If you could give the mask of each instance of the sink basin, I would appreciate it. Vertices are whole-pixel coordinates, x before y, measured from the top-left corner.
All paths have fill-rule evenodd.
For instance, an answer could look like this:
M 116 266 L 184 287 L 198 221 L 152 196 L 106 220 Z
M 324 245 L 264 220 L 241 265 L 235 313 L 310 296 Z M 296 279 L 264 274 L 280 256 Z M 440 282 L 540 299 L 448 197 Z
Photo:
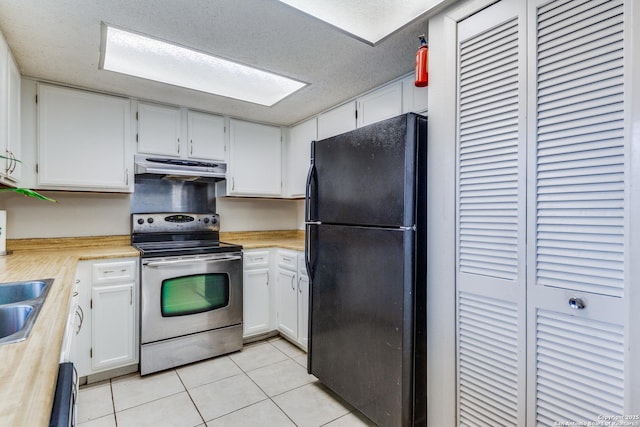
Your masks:
M 0 284 L 0 304 L 9 304 L 37 298 L 41 295 L 49 284 L 41 280 L 36 281 L 29 281 Z
M 6 283 L 0 283 L 0 345 L 13 343 L 21 341 L 27 338 L 35 322 L 52 284 L 54 279 L 44 279 Z
M 7 339 L 12 342 L 16 342 L 25 339 L 28 332 L 26 332 L 27 328 L 25 327 L 30 319 L 29 316 L 33 311 L 34 307 L 30 305 L 13 305 L 11 306 L 0 306 L 0 343 L 4 342 Z M 18 333 L 25 331 L 25 334 Z M 33 323 L 32 321 L 28 323 Z

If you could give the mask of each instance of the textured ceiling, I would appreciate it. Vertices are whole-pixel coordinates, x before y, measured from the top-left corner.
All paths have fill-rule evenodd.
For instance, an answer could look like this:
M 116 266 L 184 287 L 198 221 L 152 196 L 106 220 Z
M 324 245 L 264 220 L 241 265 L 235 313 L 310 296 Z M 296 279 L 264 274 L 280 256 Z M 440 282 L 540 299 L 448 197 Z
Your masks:
M 427 18 L 422 18 L 386 38 L 374 47 L 357 40 L 329 25 L 275 0 L 0 0 L 0 26 L 14 54 L 24 76 L 139 98 L 189 107 L 273 124 L 290 125 L 413 70 L 415 52 L 419 46 L 417 36 L 427 31 Z M 271 107 L 266 107 L 136 78 L 98 69 L 101 21 L 240 62 L 309 83 L 307 87 Z

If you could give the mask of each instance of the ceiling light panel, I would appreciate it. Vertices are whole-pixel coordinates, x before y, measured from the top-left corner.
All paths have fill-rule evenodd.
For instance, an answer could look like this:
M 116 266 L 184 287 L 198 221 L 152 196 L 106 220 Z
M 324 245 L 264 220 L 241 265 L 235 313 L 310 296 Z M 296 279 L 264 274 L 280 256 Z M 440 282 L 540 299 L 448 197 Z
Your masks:
M 271 106 L 305 86 L 305 83 L 183 47 L 103 24 L 102 38 L 101 68 L 107 70 L 178 86 L 267 106 Z
M 341 29 L 361 40 L 374 45 L 387 36 L 423 15 L 446 0 L 321 0 L 280 0 L 280 1 Z

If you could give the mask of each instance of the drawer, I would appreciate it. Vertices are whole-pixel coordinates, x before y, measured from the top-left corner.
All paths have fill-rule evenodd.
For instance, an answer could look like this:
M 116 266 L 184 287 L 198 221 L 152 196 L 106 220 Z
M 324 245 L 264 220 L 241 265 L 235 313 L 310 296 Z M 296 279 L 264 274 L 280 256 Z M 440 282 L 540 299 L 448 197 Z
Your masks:
M 92 276 L 93 284 L 127 281 L 135 281 L 137 274 L 137 264 L 135 260 L 130 260 L 128 261 L 106 262 L 93 264 L 92 269 Z
M 244 267 L 246 268 L 269 267 L 269 251 L 245 251 L 243 255 L 244 261 Z
M 278 251 L 278 267 L 286 269 L 293 271 L 297 271 L 297 253 L 290 251 Z

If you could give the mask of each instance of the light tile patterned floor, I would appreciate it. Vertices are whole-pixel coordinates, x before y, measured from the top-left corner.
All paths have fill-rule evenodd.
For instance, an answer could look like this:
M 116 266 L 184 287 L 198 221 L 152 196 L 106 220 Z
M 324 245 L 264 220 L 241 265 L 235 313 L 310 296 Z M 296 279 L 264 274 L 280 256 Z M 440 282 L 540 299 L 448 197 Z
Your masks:
M 78 427 L 163 427 L 296 427 L 364 427 L 373 425 L 345 402 L 321 385 L 316 378 L 306 373 L 306 353 L 281 338 L 272 339 L 248 345 L 240 352 L 142 377 L 136 374 L 82 387 L 79 394 L 78 411 Z

